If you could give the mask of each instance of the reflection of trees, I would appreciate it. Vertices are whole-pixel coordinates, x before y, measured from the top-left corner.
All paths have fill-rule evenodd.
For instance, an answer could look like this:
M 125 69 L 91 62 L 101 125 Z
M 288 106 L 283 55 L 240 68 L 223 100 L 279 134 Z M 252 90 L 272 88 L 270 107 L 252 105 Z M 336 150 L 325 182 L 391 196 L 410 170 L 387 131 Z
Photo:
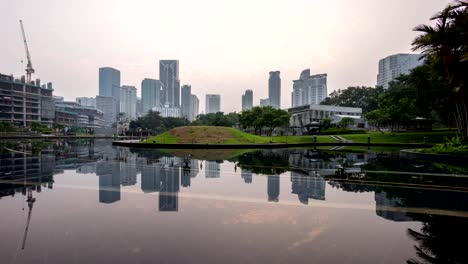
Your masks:
M 241 168 L 248 170 L 256 174 L 277 175 L 285 172 L 289 169 L 289 165 L 287 156 L 281 155 L 277 153 L 270 151 L 257 151 L 243 154 L 238 157 L 238 161 Z
M 167 153 L 163 153 L 159 150 L 157 149 L 153 149 L 135 148 L 129 148 L 130 152 L 138 155 L 138 157 L 145 158 L 149 160 L 157 160 L 163 157 L 170 157 L 173 156 Z
M 332 180 L 328 181 L 329 185 L 333 187 L 333 188 L 342 189 L 343 191 L 350 192 L 362 193 L 363 192 L 374 192 L 379 187 L 377 186 L 368 184 L 356 183 L 337 181 Z
M 415 247 L 417 258 L 408 259 L 407 263 L 413 264 L 434 263 L 432 264 L 453 263 L 468 263 L 468 253 L 465 242 L 468 236 L 468 220 L 464 218 L 443 216 L 425 215 L 418 215 L 413 218 L 424 222 L 423 226 L 419 232 L 412 229 L 408 229 L 407 232 L 410 237 L 418 243 Z

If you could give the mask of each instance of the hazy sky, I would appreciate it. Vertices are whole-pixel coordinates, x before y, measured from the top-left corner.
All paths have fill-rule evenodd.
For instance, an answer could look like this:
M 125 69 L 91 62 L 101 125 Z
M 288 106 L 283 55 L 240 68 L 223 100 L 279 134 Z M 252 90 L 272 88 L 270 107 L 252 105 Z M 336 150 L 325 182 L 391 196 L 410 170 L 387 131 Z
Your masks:
M 192 84 L 192 92 L 200 98 L 200 111 L 204 111 L 205 93 L 218 93 L 222 95 L 221 107 L 223 111 L 239 111 L 241 107 L 241 95 L 246 88 L 254 90 L 254 104 L 268 96 L 268 71 L 281 70 L 282 86 L 282 107 L 289 107 L 291 103 L 292 80 L 297 79 L 303 69 L 310 68 L 313 74 L 328 73 L 328 92 L 354 85 L 375 86 L 378 60 L 391 54 L 410 52 L 411 42 L 416 35 L 412 30 L 417 24 L 428 23 L 429 17 L 446 6 L 450 1 L 438 0 L 232 0 L 147 0 L 143 1 L 105 0 L 0 0 L 2 11 L 0 18 L 0 73 L 19 75 L 24 73 L 21 62 L 25 57 L 18 19 L 23 19 L 36 75 L 44 82 L 53 81 L 56 94 L 71 100 L 78 96 L 95 96 L 98 92 L 98 68 L 106 65 L 121 70 L 121 84 L 137 86 L 139 97 L 142 78 L 159 78 L 158 63 L 159 59 L 179 59 L 181 84 Z

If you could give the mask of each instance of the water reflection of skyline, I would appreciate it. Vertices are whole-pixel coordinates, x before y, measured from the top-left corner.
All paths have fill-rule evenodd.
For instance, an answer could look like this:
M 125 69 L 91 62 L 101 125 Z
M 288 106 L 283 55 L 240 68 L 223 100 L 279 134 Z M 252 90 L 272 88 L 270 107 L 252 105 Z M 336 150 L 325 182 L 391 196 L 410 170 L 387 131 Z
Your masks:
M 154 151 L 134 151 L 130 149 L 110 147 L 106 141 L 88 141 L 71 143 L 59 141 L 35 156 L 16 153 L 2 153 L 1 195 L 5 196 L 24 191 L 23 181 L 26 174 L 28 179 L 28 184 L 40 190 L 41 186 L 53 187 L 53 174 L 73 169 L 79 174 L 96 174 L 99 178 L 99 202 L 110 204 L 121 200 L 121 188 L 127 186 L 136 186 L 139 174 L 141 177 L 141 192 L 146 193 L 159 193 L 159 203 L 157 207 L 159 211 L 178 211 L 180 188 L 190 188 L 194 177 L 203 171 L 206 179 L 222 177 L 223 172 L 221 166 L 224 161 L 208 160 L 201 161 L 194 159 L 170 156 Z M 245 184 L 252 184 L 254 175 L 266 178 L 266 200 L 270 202 L 279 202 L 281 198 L 280 189 L 280 178 L 289 174 L 291 185 L 291 193 L 297 195 L 298 201 L 303 204 L 308 204 L 310 199 L 317 201 L 326 201 L 326 186 L 349 192 L 375 192 L 376 215 L 392 221 L 412 221 L 411 216 L 404 212 L 391 209 L 408 207 L 425 208 L 435 207 L 437 209 L 468 211 L 465 193 L 434 190 L 407 189 L 401 192 L 399 188 L 384 187 L 356 182 L 343 182 L 334 177 L 338 166 L 348 166 L 354 175 L 361 170 L 360 166 L 353 168 L 353 164 L 366 164 L 377 158 L 375 154 L 363 154 L 347 153 L 335 156 L 313 150 L 270 150 L 259 153 L 247 154 L 242 158 L 230 160 L 236 170 Z M 433 196 L 434 192 L 443 196 L 437 200 L 427 198 L 417 199 L 427 193 Z M 444 196 L 464 201 L 453 204 L 446 199 L 442 201 Z M 282 166 L 272 167 L 271 160 Z M 263 165 L 264 160 L 267 165 Z
M 39 153 L 2 152 L 0 164 L 0 198 L 18 195 L 26 196 L 26 190 L 40 192 L 44 190 L 53 191 L 55 175 L 74 170 L 76 174 L 95 174 L 98 179 L 98 190 L 96 200 L 104 205 L 122 202 L 121 192 L 133 188 L 145 194 L 155 194 L 158 198 L 157 204 L 155 199 L 154 210 L 161 212 L 179 212 L 180 199 L 191 199 L 191 196 L 179 194 L 184 190 L 190 193 L 191 188 L 196 188 L 200 180 L 213 184 L 210 188 L 217 188 L 218 184 L 227 177 L 240 181 L 246 188 L 255 185 L 263 189 L 264 201 L 272 205 L 291 202 L 285 199 L 288 195 L 287 190 L 297 198 L 296 203 L 314 205 L 327 203 L 331 192 L 336 191 L 351 193 L 368 193 L 373 195 L 375 204 L 375 216 L 397 223 L 408 222 L 422 222 L 422 228 L 407 228 L 407 236 L 416 242 L 415 250 L 418 258 L 410 258 L 407 263 L 420 263 L 420 258 L 434 260 L 421 263 L 448 263 L 451 258 L 466 260 L 463 246 L 455 243 L 453 237 L 462 238 L 466 233 L 468 205 L 467 185 L 465 179 L 438 178 L 422 177 L 417 173 L 422 163 L 400 159 L 397 155 L 382 157 L 376 154 L 365 154 L 345 153 L 333 154 L 311 150 L 272 150 L 243 154 L 245 156 L 223 160 L 199 160 L 190 158 L 176 157 L 155 151 L 137 151 L 109 146 L 108 141 L 82 142 L 57 142 Z M 389 175 L 371 172 L 397 168 L 414 173 L 414 175 Z M 428 184 L 427 188 L 407 188 L 396 185 L 389 185 L 393 181 L 411 184 Z M 339 166 L 346 168 L 346 175 L 336 175 Z M 438 173 L 438 168 L 424 165 L 429 172 Z M 435 189 L 428 187 L 434 185 L 447 186 L 451 188 Z M 194 180 L 200 173 L 205 176 Z M 231 165 L 235 170 L 228 169 Z M 370 184 L 368 180 L 376 181 Z

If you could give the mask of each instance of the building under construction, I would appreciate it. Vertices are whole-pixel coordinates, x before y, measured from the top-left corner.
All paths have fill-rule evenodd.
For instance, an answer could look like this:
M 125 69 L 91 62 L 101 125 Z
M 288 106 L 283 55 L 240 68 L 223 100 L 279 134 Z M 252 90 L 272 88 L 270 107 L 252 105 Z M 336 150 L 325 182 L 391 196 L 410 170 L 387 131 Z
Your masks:
M 22 127 L 30 127 L 31 123 L 35 122 L 40 123 L 49 127 L 52 127 L 55 116 L 55 107 L 52 95 L 53 93 L 52 84 L 50 83 L 41 86 L 39 79 L 35 81 L 27 82 L 24 78 L 16 79 L 12 76 L 0 74 L 0 122 L 10 122 Z

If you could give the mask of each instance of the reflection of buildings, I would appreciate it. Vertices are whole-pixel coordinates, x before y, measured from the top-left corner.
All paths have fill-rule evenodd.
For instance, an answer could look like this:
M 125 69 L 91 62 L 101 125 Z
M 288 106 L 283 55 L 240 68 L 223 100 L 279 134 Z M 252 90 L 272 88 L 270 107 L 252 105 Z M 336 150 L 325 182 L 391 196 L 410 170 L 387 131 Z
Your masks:
M 8 153 L 0 153 L 0 197 L 14 195 L 18 192 L 26 194 L 26 189 L 29 188 L 34 191 L 41 192 L 43 186 L 52 189 L 53 187 L 54 156 L 50 155 L 33 155 L 14 152 L 10 152 Z
M 159 211 L 178 211 L 178 198 L 180 175 L 180 167 L 165 167 L 162 171 L 161 190 L 159 194 Z
M 326 182 L 322 177 L 318 176 L 305 175 L 300 173 L 295 172 L 291 172 L 292 193 L 297 194 L 300 201 L 305 204 L 308 204 L 308 199 L 311 198 L 317 200 L 325 200 L 325 188 Z
M 126 155 L 125 158 L 125 162 L 120 162 L 120 181 L 121 185 L 126 186 L 128 186 L 135 185 L 137 181 L 137 171 L 136 156 L 134 155 L 129 155 L 131 156 Z
M 244 180 L 244 182 L 249 184 L 252 183 L 252 172 L 250 170 L 246 169 L 241 169 L 241 176 Z
M 401 207 L 404 203 L 401 198 L 397 197 L 391 197 L 384 191 L 378 191 L 380 192 L 375 192 L 376 210 L 377 215 L 386 219 L 394 221 L 410 221 L 414 220 L 404 212 L 399 212 L 391 208 L 394 207 Z
M 100 162 L 96 164 L 96 173 L 99 178 L 99 202 L 104 203 L 112 203 L 120 200 L 120 171 L 119 164 L 115 162 Z
M 206 161 L 205 163 L 206 167 L 205 172 L 205 177 L 208 178 L 219 178 L 220 176 L 220 165 L 218 162 L 214 161 Z
M 141 188 L 144 193 L 159 192 L 161 187 L 161 167 L 153 165 L 142 166 L 141 179 Z
M 191 162 L 190 177 L 194 178 L 198 175 L 199 169 L 199 165 L 198 160 L 196 160 L 192 159 Z
M 181 181 L 181 185 L 184 187 L 190 187 L 191 183 L 191 172 L 190 168 L 183 168 L 182 171 Z
M 268 175 L 267 191 L 268 195 L 268 201 L 278 202 L 279 201 L 280 187 L 280 179 L 279 175 Z

